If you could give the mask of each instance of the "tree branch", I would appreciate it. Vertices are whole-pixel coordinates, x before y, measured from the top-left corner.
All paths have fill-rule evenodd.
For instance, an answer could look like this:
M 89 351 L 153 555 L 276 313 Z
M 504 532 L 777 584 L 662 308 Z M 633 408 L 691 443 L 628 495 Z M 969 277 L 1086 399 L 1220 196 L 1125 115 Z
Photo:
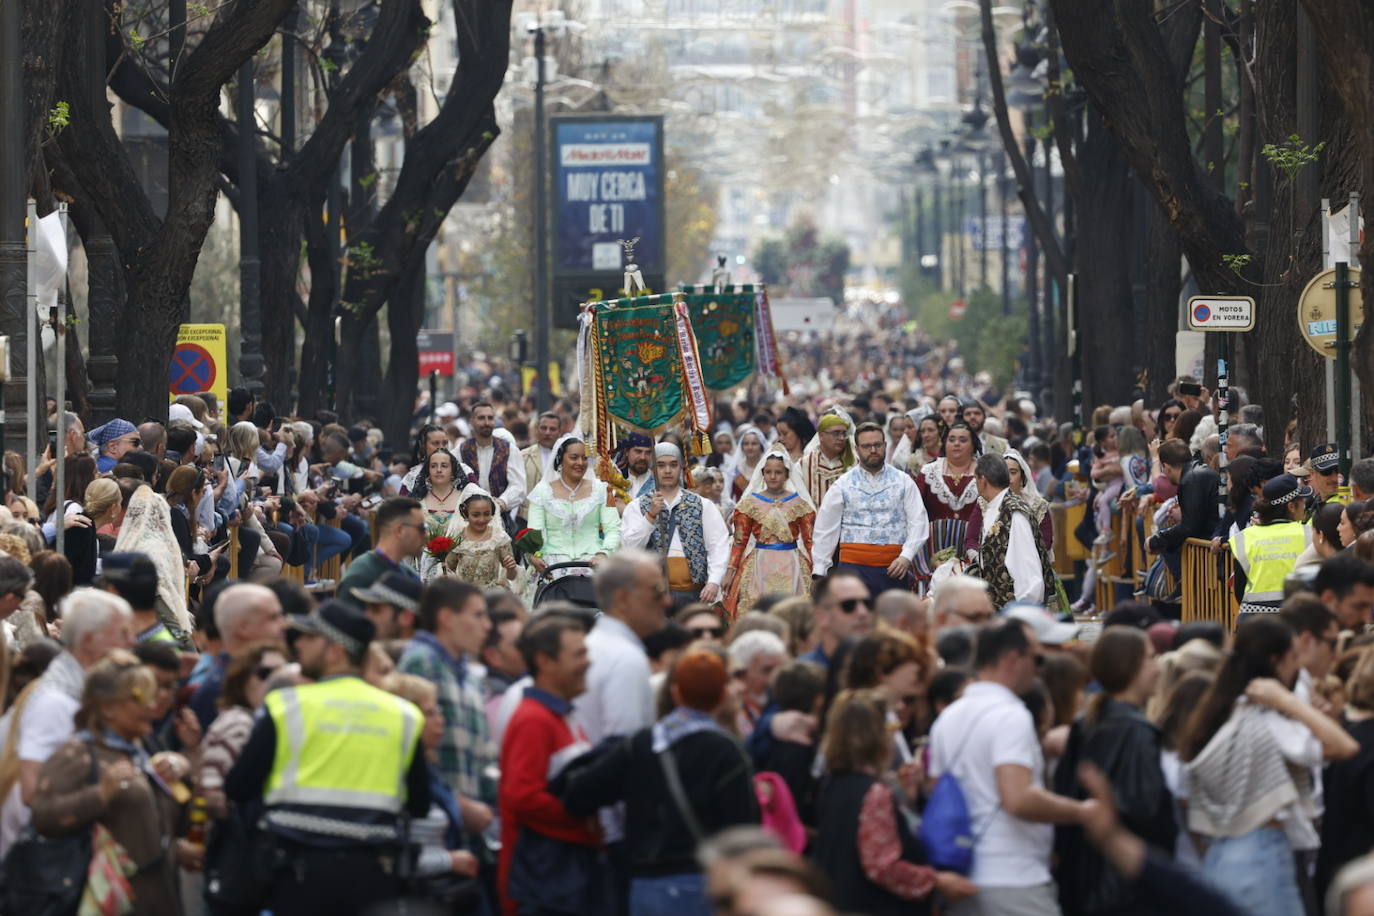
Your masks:
M 1241 224 L 1229 199 L 1205 179 L 1192 153 L 1187 133 L 1180 77 L 1170 50 L 1153 18 L 1149 5 L 1129 0 L 1051 0 L 1066 56 L 1078 81 L 1117 138 L 1128 161 L 1164 209 L 1202 288 L 1211 293 L 1239 291 L 1262 274 L 1261 265 L 1252 261 L 1241 278 L 1224 263 L 1221 254 L 1249 254 Z
M 996 39 L 991 12 L 991 0 L 980 0 L 983 45 L 989 65 L 988 72 L 994 110 L 1003 146 L 1017 179 L 1019 197 L 1045 256 L 1047 266 L 1063 289 L 1063 282 L 1070 270 L 1053 225 L 1034 193 L 1034 180 L 1011 126 L 997 52 Z

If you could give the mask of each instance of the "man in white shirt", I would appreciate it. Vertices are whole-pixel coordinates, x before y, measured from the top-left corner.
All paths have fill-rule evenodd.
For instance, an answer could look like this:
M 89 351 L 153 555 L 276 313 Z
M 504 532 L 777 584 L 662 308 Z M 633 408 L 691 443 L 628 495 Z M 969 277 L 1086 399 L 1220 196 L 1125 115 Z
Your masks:
M 854 433 L 859 465 L 845 472 L 826 493 L 818 511 L 814 528 L 812 577 L 819 578 L 830 572 L 837 545 L 839 552 L 835 570 L 848 572 L 860 578 L 874 597 L 890 589 L 911 589 L 910 573 L 929 534 L 929 522 L 920 493 L 909 475 L 886 463 L 886 435 L 879 425 L 866 421 Z
M 1031 523 L 1027 504 L 1010 489 L 1010 476 L 1004 459 L 1000 455 L 984 454 L 975 465 L 975 480 L 979 495 L 985 502 L 978 564 L 981 576 L 987 583 L 994 608 L 999 609 L 1014 601 L 1041 605 L 1054 594 L 1051 562 L 1041 541 L 1037 525 Z
M 1054 839 L 1053 824 L 1083 824 L 1096 808 L 1097 802 L 1072 800 L 1044 789 L 1044 759 L 1032 715 L 1018 696 L 1032 687 L 1037 674 L 1040 645 L 1029 628 L 1018 620 L 1005 620 L 979 631 L 975 661 L 977 680 L 965 689 L 963 696 L 940 714 L 931 731 L 929 778 L 931 785 L 947 770 L 957 778 L 967 803 L 974 839 L 972 875 L 978 893 L 949 907 L 950 916 L 1052 916 L 1061 912 L 1049 865 Z
M 603 611 L 585 641 L 590 661 L 585 692 L 574 700 L 574 717 L 593 747 L 607 737 L 632 734 L 650 726 L 655 720 L 655 705 L 650 681 L 651 669 L 642 639 L 666 626 L 666 612 L 670 606 L 669 594 L 658 558 L 642 550 L 623 548 L 600 563 L 593 576 L 597 605 Z M 628 857 L 623 847 L 624 829 L 623 806 L 602 810 L 600 819 L 618 892 L 623 900 L 628 892 Z
M 489 402 L 481 401 L 473 406 L 471 416 L 472 436 L 463 440 L 459 450 L 459 457 L 463 463 L 476 471 L 478 486 L 494 497 L 501 514 L 517 514 L 527 492 L 524 461 L 510 438 L 496 435 L 496 420 L 494 407 Z
M 655 490 L 632 500 L 625 510 L 622 522 L 622 545 L 657 552 L 663 559 L 674 603 L 678 608 L 699 601 L 709 604 L 719 601 L 730 548 L 730 534 L 716 505 L 681 487 L 682 455 L 677 445 L 661 442 L 655 449 Z
M 527 491 L 532 491 L 535 485 L 542 480 L 549 480 L 553 479 L 552 462 L 554 455 L 553 448 L 561 434 L 562 424 L 558 415 L 550 411 L 541 414 L 535 428 L 536 441 L 522 450 Z

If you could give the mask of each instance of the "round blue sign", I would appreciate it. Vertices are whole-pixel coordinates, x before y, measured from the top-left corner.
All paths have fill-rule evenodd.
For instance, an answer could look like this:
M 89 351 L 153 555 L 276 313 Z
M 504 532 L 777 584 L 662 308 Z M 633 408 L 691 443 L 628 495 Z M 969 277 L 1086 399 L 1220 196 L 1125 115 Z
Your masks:
M 169 388 L 175 394 L 193 394 L 211 389 L 215 380 L 216 372 L 213 357 L 204 348 L 192 343 L 183 343 L 178 345 L 172 357 L 169 369 Z
M 1208 306 L 1200 303 L 1193 309 L 1194 320 L 1198 323 L 1204 323 L 1210 318 L 1210 310 Z

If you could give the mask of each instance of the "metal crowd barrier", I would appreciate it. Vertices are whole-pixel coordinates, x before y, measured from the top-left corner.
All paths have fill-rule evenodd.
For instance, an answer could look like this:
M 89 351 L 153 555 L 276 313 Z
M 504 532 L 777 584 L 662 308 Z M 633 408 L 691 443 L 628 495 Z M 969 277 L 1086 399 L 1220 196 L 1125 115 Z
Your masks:
M 1189 538 L 1182 548 L 1182 622 L 1209 621 L 1219 623 L 1229 632 L 1234 630 L 1239 609 L 1239 603 L 1231 586 L 1234 572 L 1234 557 L 1228 549 L 1218 554 L 1212 554 L 1209 541 Z

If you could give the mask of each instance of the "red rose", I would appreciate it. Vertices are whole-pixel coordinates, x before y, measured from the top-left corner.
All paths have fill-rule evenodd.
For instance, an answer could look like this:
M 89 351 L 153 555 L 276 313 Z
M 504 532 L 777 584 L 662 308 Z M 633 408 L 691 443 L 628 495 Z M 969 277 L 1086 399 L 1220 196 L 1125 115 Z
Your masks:
M 439 536 L 430 540 L 426 548 L 429 553 L 438 557 L 443 557 L 453 550 L 456 545 L 454 539 L 443 536 Z

